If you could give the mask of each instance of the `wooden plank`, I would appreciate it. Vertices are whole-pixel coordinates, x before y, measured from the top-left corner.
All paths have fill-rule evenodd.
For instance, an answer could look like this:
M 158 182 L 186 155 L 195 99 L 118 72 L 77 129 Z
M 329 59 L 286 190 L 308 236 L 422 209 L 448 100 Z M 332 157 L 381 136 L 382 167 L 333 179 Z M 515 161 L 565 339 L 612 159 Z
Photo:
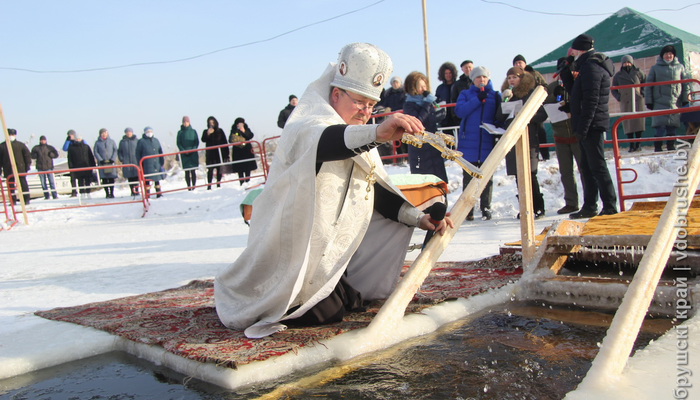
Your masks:
M 533 259 L 535 252 L 534 214 L 532 196 L 532 184 L 530 158 L 529 139 L 527 129 L 518 141 L 515 147 L 516 151 L 516 157 L 519 206 L 520 215 L 521 240 L 523 264 L 528 265 Z
M 563 235 L 574 237 L 582 232 L 584 225 L 583 223 L 569 220 L 563 220 L 555 223 L 553 227 L 548 232 L 535 254 L 533 262 L 534 270 L 547 268 L 557 274 L 563 266 L 571 253 L 577 252 L 581 247 L 576 243 L 564 245 L 552 246 L 551 241 Z
M 572 245 L 593 246 L 604 247 L 623 246 L 628 247 L 635 246 L 646 247 L 651 239 L 652 235 L 595 235 L 573 236 L 565 236 L 553 236 L 548 243 L 551 245 Z M 700 236 L 687 236 L 687 245 L 690 247 L 700 247 Z

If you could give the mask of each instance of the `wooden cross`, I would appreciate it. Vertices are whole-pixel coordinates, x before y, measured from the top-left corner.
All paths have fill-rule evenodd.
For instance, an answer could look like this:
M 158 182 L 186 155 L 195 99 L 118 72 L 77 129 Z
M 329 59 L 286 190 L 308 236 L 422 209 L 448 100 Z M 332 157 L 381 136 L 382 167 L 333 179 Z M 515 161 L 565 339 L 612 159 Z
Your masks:
M 473 177 L 479 179 L 483 178 L 482 171 L 462 157 L 463 153 L 451 148 L 455 143 L 454 137 L 440 132 L 436 133 L 427 132 L 423 131 L 414 135 L 410 134 L 404 134 L 402 138 L 402 142 L 418 148 L 421 148 L 425 143 L 429 144 L 440 151 L 443 158 L 454 161 L 466 172 Z

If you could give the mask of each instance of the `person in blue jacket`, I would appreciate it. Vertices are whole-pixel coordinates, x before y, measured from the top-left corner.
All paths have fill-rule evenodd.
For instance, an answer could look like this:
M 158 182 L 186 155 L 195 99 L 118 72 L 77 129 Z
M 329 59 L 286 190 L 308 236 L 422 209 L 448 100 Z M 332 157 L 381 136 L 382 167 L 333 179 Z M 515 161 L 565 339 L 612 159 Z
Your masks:
M 460 129 L 458 135 L 458 150 L 463 153 L 463 158 L 479 168 L 491 152 L 495 143 L 495 137 L 480 126 L 484 123 L 499 125 L 500 123 L 496 121 L 496 113 L 501 100 L 498 92 L 493 89 L 490 79 L 490 72 L 486 67 L 480 66 L 472 69 L 469 78 L 474 82 L 468 89 L 462 90 L 456 102 L 455 109 L 456 116 L 461 118 Z M 480 208 L 483 220 L 488 220 L 492 219 L 491 205 L 493 180 L 490 178 L 480 197 Z M 473 178 L 469 174 L 463 171 L 463 190 Z M 467 220 L 473 220 L 474 209 L 472 209 L 467 216 Z
M 136 149 L 136 158 L 140 163 L 144 157 L 163 153 L 161 145 L 158 139 L 153 136 L 153 131 L 151 127 L 148 126 L 144 128 L 144 132 L 141 139 L 138 141 Z M 142 161 L 142 169 L 145 178 L 154 182 L 157 198 L 162 197 L 160 182 L 162 175 L 162 168 L 164 164 L 164 157 L 157 157 L 155 158 L 149 158 Z M 146 191 L 150 193 L 150 185 L 146 185 Z

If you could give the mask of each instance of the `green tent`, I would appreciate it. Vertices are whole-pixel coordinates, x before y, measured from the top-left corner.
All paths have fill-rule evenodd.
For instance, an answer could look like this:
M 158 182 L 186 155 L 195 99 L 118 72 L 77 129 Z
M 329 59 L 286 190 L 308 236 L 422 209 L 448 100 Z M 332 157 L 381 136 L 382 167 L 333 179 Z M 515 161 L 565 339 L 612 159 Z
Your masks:
M 686 66 L 690 65 L 688 53 L 693 52 L 700 53 L 700 37 L 681 30 L 630 8 L 625 7 L 588 30 L 584 33 L 593 37 L 595 50 L 604 53 L 615 62 L 619 62 L 622 56 L 628 54 L 637 59 L 653 56 L 657 56 L 663 47 L 670 44 L 676 48 L 678 58 Z M 573 37 L 563 45 L 529 64 L 543 74 L 555 72 L 557 59 L 566 56 L 567 51 L 574 39 Z

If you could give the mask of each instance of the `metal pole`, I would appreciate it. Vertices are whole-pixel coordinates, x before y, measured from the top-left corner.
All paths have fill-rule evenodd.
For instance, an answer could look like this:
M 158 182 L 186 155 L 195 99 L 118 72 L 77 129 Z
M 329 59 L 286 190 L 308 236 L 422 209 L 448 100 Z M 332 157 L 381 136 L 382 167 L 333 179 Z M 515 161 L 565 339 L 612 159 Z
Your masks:
M 423 23 L 424 37 L 424 44 L 426 64 L 426 76 L 428 80 L 428 85 L 431 89 L 433 87 L 430 83 L 431 79 L 430 66 L 429 58 L 428 37 L 427 23 L 426 4 L 426 0 L 422 0 Z

